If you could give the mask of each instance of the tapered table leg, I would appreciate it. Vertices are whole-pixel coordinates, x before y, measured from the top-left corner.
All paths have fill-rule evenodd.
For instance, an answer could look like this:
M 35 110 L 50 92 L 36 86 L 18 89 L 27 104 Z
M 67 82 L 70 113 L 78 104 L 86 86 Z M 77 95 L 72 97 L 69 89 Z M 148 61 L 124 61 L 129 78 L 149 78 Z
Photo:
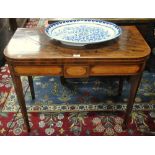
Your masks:
M 132 110 L 135 99 L 139 85 L 141 80 L 142 74 L 138 74 L 138 75 L 131 76 L 131 80 L 130 93 L 129 99 L 127 107 L 125 116 L 124 121 L 123 128 L 126 129 L 128 125 L 130 119 L 130 115 Z
M 119 86 L 118 91 L 118 95 L 121 96 L 123 88 L 123 81 L 124 81 L 123 77 L 120 77 L 119 80 Z
M 32 76 L 28 76 L 28 80 L 30 88 L 30 92 L 31 92 L 32 99 L 35 99 L 35 94 L 34 89 L 33 80 Z
M 24 121 L 24 122 L 26 126 L 27 131 L 30 132 L 30 127 L 28 117 L 26 106 L 24 97 L 22 85 L 21 81 L 20 76 L 14 76 L 12 77 L 13 79 L 14 85 L 18 101 L 18 102 L 20 106 L 21 111 Z
M 62 85 L 65 85 L 66 84 L 66 80 L 63 75 L 62 77 L 61 75 L 60 80 Z

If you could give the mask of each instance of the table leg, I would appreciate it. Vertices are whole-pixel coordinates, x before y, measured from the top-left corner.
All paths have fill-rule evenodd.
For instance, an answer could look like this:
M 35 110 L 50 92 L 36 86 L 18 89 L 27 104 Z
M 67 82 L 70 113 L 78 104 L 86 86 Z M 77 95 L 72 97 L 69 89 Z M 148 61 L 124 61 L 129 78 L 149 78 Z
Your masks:
M 30 88 L 30 92 L 31 92 L 32 99 L 35 99 L 35 94 L 34 89 L 33 80 L 32 76 L 28 76 L 28 80 Z
M 14 82 L 14 85 L 18 101 L 19 105 L 20 105 L 21 111 L 24 121 L 24 122 L 26 126 L 27 131 L 30 132 L 30 129 L 28 117 L 26 106 L 23 92 L 22 83 L 20 77 L 21 76 L 16 76 L 16 75 L 12 77 Z
M 60 80 L 62 85 L 65 85 L 66 84 L 66 80 L 63 75 L 62 77 L 61 75 Z
M 120 77 L 119 80 L 119 86 L 118 91 L 118 95 L 121 96 L 123 87 L 123 81 L 124 81 L 123 77 Z
M 129 99 L 127 107 L 125 116 L 124 121 L 123 128 L 126 129 L 128 125 L 130 117 L 130 116 L 133 106 L 137 92 L 139 85 L 141 80 L 142 74 L 138 74 L 138 75 L 131 76 L 131 80 L 130 93 Z

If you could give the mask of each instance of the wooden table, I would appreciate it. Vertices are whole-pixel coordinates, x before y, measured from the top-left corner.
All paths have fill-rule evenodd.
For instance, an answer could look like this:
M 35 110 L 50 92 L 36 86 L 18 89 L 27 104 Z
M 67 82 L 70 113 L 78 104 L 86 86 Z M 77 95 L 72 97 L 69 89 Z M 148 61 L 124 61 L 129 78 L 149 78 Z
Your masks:
M 141 78 L 143 70 L 145 66 L 146 61 L 150 53 L 150 49 L 145 41 L 135 26 L 122 26 L 123 33 L 118 39 L 106 43 L 95 46 L 88 46 L 80 49 L 78 48 L 73 48 L 65 47 L 58 43 L 53 42 L 47 37 L 42 29 L 31 29 L 21 28 L 17 30 L 6 48 L 4 52 L 6 58 L 9 65 L 10 71 L 14 84 L 17 97 L 26 126 L 28 132 L 30 129 L 26 107 L 23 92 L 20 76 L 28 76 L 28 80 L 30 85 L 30 90 L 32 95 L 32 99 L 36 98 L 35 97 L 32 76 L 48 75 L 55 76 L 60 76 L 68 78 L 77 78 L 93 76 L 130 76 L 131 80 L 131 87 L 126 113 L 124 120 L 125 127 L 128 124 L 129 118 L 134 102 L 136 94 Z

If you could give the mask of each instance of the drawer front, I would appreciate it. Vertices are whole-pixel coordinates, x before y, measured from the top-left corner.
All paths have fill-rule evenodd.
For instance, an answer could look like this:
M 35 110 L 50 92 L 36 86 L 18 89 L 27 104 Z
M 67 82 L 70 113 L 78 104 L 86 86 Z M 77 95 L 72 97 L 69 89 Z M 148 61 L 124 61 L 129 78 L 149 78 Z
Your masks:
M 89 67 L 87 66 L 64 66 L 64 76 L 68 78 L 75 78 L 84 77 L 88 77 L 89 76 L 89 72 L 88 74 Z
M 16 74 L 21 75 L 62 75 L 63 71 L 62 72 L 62 67 L 60 66 L 16 66 L 14 69 Z
M 129 65 L 131 66 L 127 65 L 126 66 L 124 65 L 125 66 L 119 65 L 115 65 L 117 66 L 111 65 L 96 65 L 92 67 L 91 67 L 90 71 L 90 75 L 95 75 L 93 76 L 97 75 L 95 76 L 99 75 L 97 76 L 102 75 L 121 75 L 125 74 L 123 75 L 133 74 L 137 73 L 140 69 L 141 67 L 137 65 Z

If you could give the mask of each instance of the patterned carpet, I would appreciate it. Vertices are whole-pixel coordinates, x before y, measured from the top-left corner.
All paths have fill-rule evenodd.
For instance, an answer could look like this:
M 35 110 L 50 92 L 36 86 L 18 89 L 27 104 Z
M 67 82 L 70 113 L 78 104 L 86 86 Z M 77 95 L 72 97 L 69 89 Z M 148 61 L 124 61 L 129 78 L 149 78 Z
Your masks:
M 154 94 L 155 86 L 155 82 L 154 80 L 155 74 L 145 71 L 136 99 L 133 112 L 132 112 L 130 124 L 127 130 L 122 129 L 123 118 L 128 96 L 129 84 L 125 79 L 122 96 L 117 96 L 118 84 L 118 79 L 113 77 L 107 78 L 100 78 L 98 77 L 86 79 L 74 79 L 66 80 L 66 84 L 62 85 L 59 77 L 43 77 L 45 76 L 34 77 L 34 83 L 36 98 L 33 102 L 31 99 L 28 83 L 26 77 L 22 77 L 22 80 L 27 106 L 29 113 L 29 117 L 31 128 L 31 132 L 27 133 L 23 124 L 23 120 L 20 111 L 16 97 L 12 83 L 7 64 L 1 68 L 0 71 L 0 135 L 90 135 L 94 136 L 111 135 L 144 135 L 144 132 L 155 131 L 155 92 Z M 30 28 L 33 27 L 38 26 L 38 20 L 33 19 L 27 23 L 26 27 Z M 40 20 L 39 23 L 43 23 Z M 95 112 L 89 112 L 91 111 L 97 111 Z M 48 112 L 52 110 L 52 112 Z
M 28 82 L 27 77 L 22 77 L 23 86 L 25 91 L 25 99 L 27 104 L 27 108 L 29 112 L 43 112 L 52 111 L 57 112 L 90 111 L 125 111 L 128 99 L 129 89 L 129 84 L 127 80 L 124 80 L 123 92 L 121 96 L 118 96 L 118 78 L 110 77 L 93 77 L 82 79 L 66 79 L 65 86 L 61 82 L 60 77 L 42 76 L 37 76 L 33 78 L 34 80 L 34 86 L 36 99 L 32 101 Z M 134 106 L 133 110 L 140 111 L 144 111 L 149 110 L 153 111 L 155 108 L 155 94 L 154 92 L 155 88 L 155 84 L 154 80 L 155 74 L 145 71 L 136 97 Z M 13 87 L 12 87 L 3 107 L 3 112 L 16 112 L 19 108 L 15 92 Z M 10 82 L 6 83 L 6 87 L 13 85 Z M 5 99 L 5 93 L 3 97 Z

